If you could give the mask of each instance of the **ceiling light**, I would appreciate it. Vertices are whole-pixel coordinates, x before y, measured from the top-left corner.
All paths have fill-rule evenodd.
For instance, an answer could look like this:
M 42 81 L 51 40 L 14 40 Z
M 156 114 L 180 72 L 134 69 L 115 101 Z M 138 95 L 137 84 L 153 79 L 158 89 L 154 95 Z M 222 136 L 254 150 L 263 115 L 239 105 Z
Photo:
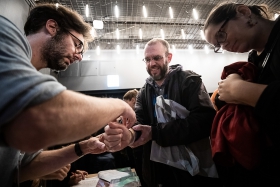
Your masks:
M 100 47 L 98 46 L 97 45 L 96 50 L 97 55 L 100 55 Z
M 162 28 L 160 30 L 161 38 L 164 39 L 164 32 Z
M 204 48 L 206 53 L 207 55 L 209 53 L 209 49 L 207 45 L 206 44 Z
M 176 50 L 175 45 L 172 45 L 172 52 L 175 53 L 176 53 Z
M 181 29 L 182 38 L 185 39 L 185 34 L 183 29 Z
M 119 34 L 120 36 L 119 30 L 117 27 L 116 32 L 116 38 L 119 39 Z
M 193 9 L 193 15 L 195 20 L 198 20 L 198 14 L 196 10 L 197 9 Z
M 88 4 L 86 4 L 86 8 L 85 13 L 87 18 L 89 15 L 89 11 Z
M 139 39 L 143 40 L 142 39 L 143 33 L 142 35 L 142 30 L 143 29 L 139 28 Z
M 118 18 L 119 16 L 119 9 L 117 3 L 115 6 L 115 17 Z
M 173 11 L 170 5 L 169 10 L 170 18 L 173 19 Z
M 146 19 L 147 16 L 147 11 L 145 7 L 145 5 L 143 5 L 143 14 Z
M 120 54 L 120 46 L 118 44 L 116 48 L 117 50 L 117 54 Z
M 57 2 L 56 5 L 55 3 L 56 9 L 57 9 L 59 5 Z M 36 1 L 35 0 L 35 2 L 36 2 Z
M 139 45 L 137 43 L 136 48 L 136 53 L 139 54 Z
M 193 49 L 192 45 L 189 45 L 188 48 L 190 53 L 192 54 L 193 53 Z
M 202 39 L 205 40 L 207 40 L 205 38 L 205 34 L 204 36 L 203 30 L 200 30 L 200 34 Z

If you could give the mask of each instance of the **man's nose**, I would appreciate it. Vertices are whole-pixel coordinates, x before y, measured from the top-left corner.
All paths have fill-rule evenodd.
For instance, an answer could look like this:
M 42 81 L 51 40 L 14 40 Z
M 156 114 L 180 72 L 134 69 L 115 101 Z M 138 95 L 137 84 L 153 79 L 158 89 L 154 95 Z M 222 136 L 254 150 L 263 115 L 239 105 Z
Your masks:
M 81 61 L 83 57 L 83 55 L 81 54 L 75 53 L 74 55 L 74 59 L 76 60 L 74 60 L 76 63 Z

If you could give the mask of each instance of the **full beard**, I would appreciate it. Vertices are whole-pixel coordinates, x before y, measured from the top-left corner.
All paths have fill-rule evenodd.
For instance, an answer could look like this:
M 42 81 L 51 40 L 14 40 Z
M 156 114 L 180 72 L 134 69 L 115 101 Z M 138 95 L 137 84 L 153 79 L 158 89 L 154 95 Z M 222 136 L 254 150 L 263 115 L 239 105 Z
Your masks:
M 47 41 L 41 50 L 42 57 L 41 58 L 42 61 L 47 63 L 47 67 L 53 70 L 59 71 L 64 70 L 66 70 L 68 66 L 67 65 L 64 61 L 66 50 L 62 42 L 64 38 L 64 35 L 58 32 L 56 36 L 52 37 L 51 39 Z
M 153 75 L 151 72 L 151 67 L 148 67 L 147 70 L 148 74 L 156 81 L 160 81 L 164 79 L 166 74 L 168 70 L 168 65 L 167 60 L 163 65 L 162 67 L 157 65 L 155 66 L 158 67 L 160 71 L 159 75 Z

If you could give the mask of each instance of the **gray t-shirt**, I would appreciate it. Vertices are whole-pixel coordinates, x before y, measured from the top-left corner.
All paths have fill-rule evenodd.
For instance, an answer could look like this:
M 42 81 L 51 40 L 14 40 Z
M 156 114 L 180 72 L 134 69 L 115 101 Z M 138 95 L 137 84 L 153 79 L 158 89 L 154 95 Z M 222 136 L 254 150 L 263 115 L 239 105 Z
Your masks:
M 17 116 L 21 111 L 27 107 L 41 103 L 52 98 L 67 88 L 58 83 L 55 78 L 49 75 L 45 75 L 35 69 L 31 63 L 31 48 L 26 38 L 16 26 L 8 20 L 2 16 L 0 16 L 0 23 L 1 27 L 0 32 L 0 103 L 0 136 L 3 136 L 1 132 L 2 127 Z M 19 150 L 6 146 L 3 142 L 3 137 L 0 137 L 0 187 L 12 186 L 12 183 L 19 157 Z M 27 157 L 33 158 L 33 154 L 24 156 Z M 26 158 L 27 161 L 31 159 Z

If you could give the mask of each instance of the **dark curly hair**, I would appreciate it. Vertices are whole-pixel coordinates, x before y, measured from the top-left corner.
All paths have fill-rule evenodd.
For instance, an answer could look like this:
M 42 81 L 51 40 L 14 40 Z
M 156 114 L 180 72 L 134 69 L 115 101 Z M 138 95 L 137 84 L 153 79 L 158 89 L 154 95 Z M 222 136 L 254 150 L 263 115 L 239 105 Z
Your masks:
M 40 4 L 36 6 L 31 10 L 24 27 L 25 34 L 28 36 L 28 35 L 33 34 L 37 32 L 46 24 L 47 20 L 52 19 L 56 21 L 58 25 L 61 32 L 67 32 L 67 30 L 74 30 L 79 33 L 83 35 L 85 42 L 84 46 L 87 47 L 87 43 L 93 40 L 93 37 L 92 37 L 90 32 L 92 28 L 92 26 L 84 21 L 83 17 L 73 10 L 61 5 L 57 6 L 55 4 L 45 3 L 44 4 Z

